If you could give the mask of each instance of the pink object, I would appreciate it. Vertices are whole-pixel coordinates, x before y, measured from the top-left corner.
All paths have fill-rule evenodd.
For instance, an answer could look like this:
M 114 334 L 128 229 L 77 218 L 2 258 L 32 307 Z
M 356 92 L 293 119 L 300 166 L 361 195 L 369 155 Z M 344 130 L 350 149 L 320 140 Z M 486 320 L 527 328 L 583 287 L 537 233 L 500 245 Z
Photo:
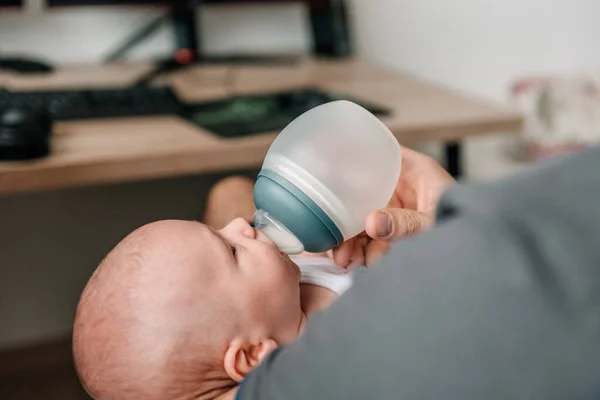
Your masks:
M 514 103 L 525 114 L 525 126 L 523 134 L 525 148 L 529 158 L 535 160 L 578 150 L 600 143 L 600 83 L 591 76 L 579 76 L 562 78 L 536 77 L 517 80 L 511 87 L 511 96 Z

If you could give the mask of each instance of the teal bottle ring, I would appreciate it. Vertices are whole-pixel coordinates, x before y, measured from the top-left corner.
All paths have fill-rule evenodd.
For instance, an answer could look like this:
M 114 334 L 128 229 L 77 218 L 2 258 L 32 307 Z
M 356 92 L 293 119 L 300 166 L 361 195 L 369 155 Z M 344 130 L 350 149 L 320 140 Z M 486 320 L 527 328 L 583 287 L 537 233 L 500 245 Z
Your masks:
M 290 182 L 271 170 L 263 169 L 259 173 L 254 190 L 254 199 L 256 207 L 263 210 L 280 222 L 303 244 L 305 251 L 312 253 L 321 253 L 332 249 L 340 245 L 344 240 L 342 233 L 328 215 L 311 199 Z

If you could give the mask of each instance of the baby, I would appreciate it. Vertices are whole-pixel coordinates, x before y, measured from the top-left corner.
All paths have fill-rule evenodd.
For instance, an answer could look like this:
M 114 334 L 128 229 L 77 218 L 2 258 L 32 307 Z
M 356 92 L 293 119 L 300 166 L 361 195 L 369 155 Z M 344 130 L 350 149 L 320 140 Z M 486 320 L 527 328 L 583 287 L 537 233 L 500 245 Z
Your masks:
M 130 234 L 109 253 L 92 276 L 81 297 L 75 317 L 73 340 L 74 359 L 81 381 L 91 396 L 97 399 L 170 399 L 217 399 L 230 391 L 277 346 L 290 343 L 302 333 L 310 313 L 324 309 L 351 285 L 351 275 L 333 264 L 326 255 L 308 255 L 292 259 L 280 253 L 271 240 L 253 227 L 244 219 L 237 218 L 219 231 L 198 222 L 184 221 L 161 221 L 144 226 Z

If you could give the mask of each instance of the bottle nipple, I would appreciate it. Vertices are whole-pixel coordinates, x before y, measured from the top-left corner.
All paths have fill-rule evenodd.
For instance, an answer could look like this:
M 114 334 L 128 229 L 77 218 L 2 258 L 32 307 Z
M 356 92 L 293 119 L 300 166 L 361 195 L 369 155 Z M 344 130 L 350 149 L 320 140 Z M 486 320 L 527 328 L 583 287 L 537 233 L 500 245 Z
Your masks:
M 254 226 L 272 240 L 281 252 L 291 255 L 296 255 L 302 253 L 304 250 L 304 246 L 285 226 L 263 210 L 259 210 L 255 213 L 254 220 Z

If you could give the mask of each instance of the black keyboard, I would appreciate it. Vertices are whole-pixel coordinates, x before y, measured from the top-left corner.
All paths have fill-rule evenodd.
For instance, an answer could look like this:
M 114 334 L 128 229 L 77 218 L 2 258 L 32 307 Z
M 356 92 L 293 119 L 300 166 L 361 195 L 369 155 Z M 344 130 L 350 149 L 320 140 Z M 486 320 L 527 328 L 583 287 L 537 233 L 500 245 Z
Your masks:
M 24 92 L 13 92 L 5 90 L 0 90 L 0 108 L 9 106 L 41 108 L 49 112 L 53 119 L 58 121 L 65 120 L 123 117 L 166 115 L 179 115 L 182 111 L 182 104 L 170 87 L 156 87 L 142 86 L 128 88 L 46 91 Z

